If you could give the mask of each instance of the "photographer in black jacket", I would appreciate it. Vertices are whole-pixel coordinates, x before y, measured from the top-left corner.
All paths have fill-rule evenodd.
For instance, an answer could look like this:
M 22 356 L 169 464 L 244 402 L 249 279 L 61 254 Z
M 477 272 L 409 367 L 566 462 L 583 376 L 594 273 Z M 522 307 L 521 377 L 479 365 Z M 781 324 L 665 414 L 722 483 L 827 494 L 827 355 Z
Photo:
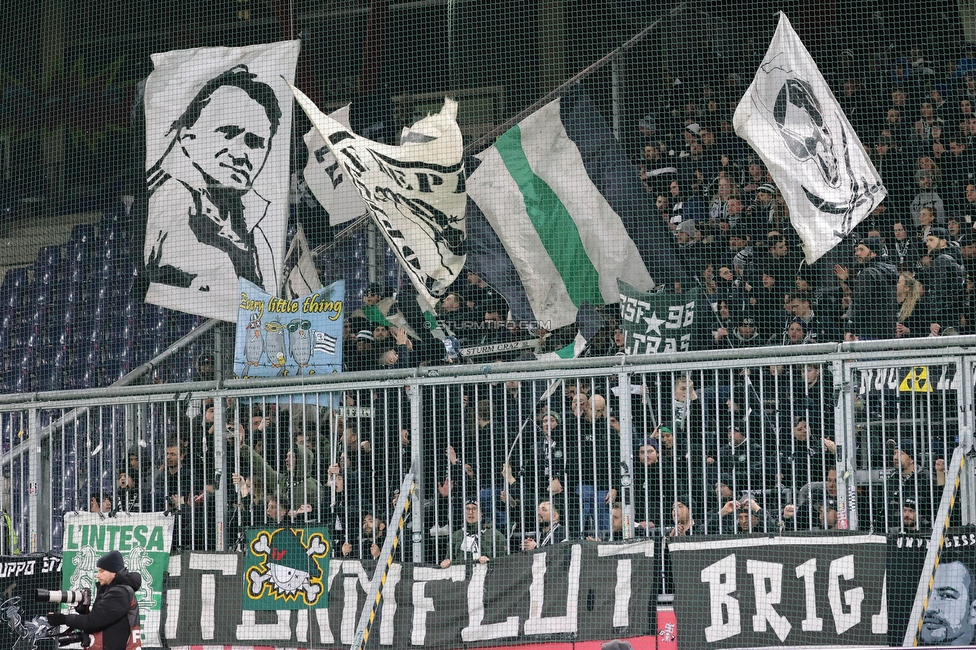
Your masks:
M 128 572 L 125 568 L 122 556 L 116 549 L 99 558 L 97 577 L 98 586 L 90 613 L 67 614 L 51 613 L 46 617 L 52 626 L 66 625 L 72 629 L 77 629 L 92 635 L 94 647 L 100 647 L 104 650 L 133 650 L 141 647 L 139 608 L 134 592 L 142 586 L 141 574 Z

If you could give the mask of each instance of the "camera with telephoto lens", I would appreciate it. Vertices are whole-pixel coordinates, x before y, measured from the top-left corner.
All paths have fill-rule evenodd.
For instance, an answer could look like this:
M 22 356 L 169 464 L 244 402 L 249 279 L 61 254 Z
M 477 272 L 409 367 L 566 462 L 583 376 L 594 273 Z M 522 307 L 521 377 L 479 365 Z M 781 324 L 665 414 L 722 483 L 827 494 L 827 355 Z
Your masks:
M 39 602 L 62 603 L 67 605 L 76 607 L 81 606 L 89 606 L 91 602 L 91 590 L 87 588 L 78 590 L 64 590 L 52 591 L 41 589 L 37 589 L 35 595 L 35 602 Z
M 60 634 L 56 637 L 59 647 L 64 647 L 69 645 L 80 644 L 82 648 L 89 648 L 92 644 L 92 639 L 87 633 L 75 630 L 77 631 L 71 631 Z

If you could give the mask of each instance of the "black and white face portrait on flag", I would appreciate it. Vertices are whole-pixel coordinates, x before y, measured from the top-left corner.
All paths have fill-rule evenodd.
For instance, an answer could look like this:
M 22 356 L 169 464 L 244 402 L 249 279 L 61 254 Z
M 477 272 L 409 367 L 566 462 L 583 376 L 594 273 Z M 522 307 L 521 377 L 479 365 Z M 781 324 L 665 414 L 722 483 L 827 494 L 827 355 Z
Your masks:
M 915 618 L 911 621 L 904 641 L 906 645 L 934 646 L 973 647 L 976 643 L 976 553 L 973 549 L 974 536 L 972 527 L 947 530 L 937 566 L 930 575 L 921 575 L 922 585 L 928 585 L 927 598 L 920 602 L 916 601 L 916 606 L 921 605 L 921 626 L 917 625 Z
M 175 310 L 236 322 L 241 277 L 277 296 L 280 287 L 288 213 L 290 139 L 293 98 L 288 85 L 293 82 L 300 45 L 299 40 L 241 48 L 203 48 L 152 55 L 154 70 L 146 83 L 147 177 L 149 200 L 144 259 L 150 284 L 145 301 Z
M 400 146 L 390 146 L 355 135 L 351 130 L 322 112 L 300 90 L 294 89 L 295 96 L 339 164 L 337 172 L 357 188 L 371 215 L 422 299 L 432 307 L 457 277 L 464 265 L 466 248 L 465 208 L 466 202 L 462 135 L 456 121 L 457 103 L 448 99 L 440 112 L 424 118 L 402 133 Z
M 780 13 L 779 24 L 755 77 L 736 109 L 733 121 L 735 132 L 752 146 L 764 161 L 789 208 L 792 223 L 803 242 L 807 261 L 811 264 L 836 245 L 885 198 L 886 192 L 879 175 L 813 59 L 805 48 L 785 15 Z

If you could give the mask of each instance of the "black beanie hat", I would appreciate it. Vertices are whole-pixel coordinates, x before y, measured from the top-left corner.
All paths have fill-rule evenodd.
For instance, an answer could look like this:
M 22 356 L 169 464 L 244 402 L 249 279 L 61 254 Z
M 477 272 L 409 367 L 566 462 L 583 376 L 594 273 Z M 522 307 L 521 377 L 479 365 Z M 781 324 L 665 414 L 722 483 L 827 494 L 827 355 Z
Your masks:
M 119 551 L 113 550 L 100 558 L 97 563 L 97 568 L 113 573 L 118 573 L 124 570 L 124 562 L 122 556 Z
M 880 237 L 870 236 L 860 240 L 859 244 L 863 245 L 876 254 L 880 256 L 885 253 L 885 247 Z

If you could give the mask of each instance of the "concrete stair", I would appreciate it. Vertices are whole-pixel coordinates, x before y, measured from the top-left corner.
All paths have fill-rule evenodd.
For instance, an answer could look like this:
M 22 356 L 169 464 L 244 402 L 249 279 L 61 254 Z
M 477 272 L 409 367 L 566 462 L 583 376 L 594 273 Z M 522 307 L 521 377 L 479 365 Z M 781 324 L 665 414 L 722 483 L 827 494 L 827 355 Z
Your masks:
M 0 282 L 8 269 L 33 265 L 38 252 L 42 247 L 52 245 L 65 245 L 68 241 L 72 230 L 76 225 L 97 223 L 102 217 L 102 212 L 93 212 L 68 215 L 49 216 L 39 209 L 33 214 L 23 215 L 14 220 L 0 224 Z

